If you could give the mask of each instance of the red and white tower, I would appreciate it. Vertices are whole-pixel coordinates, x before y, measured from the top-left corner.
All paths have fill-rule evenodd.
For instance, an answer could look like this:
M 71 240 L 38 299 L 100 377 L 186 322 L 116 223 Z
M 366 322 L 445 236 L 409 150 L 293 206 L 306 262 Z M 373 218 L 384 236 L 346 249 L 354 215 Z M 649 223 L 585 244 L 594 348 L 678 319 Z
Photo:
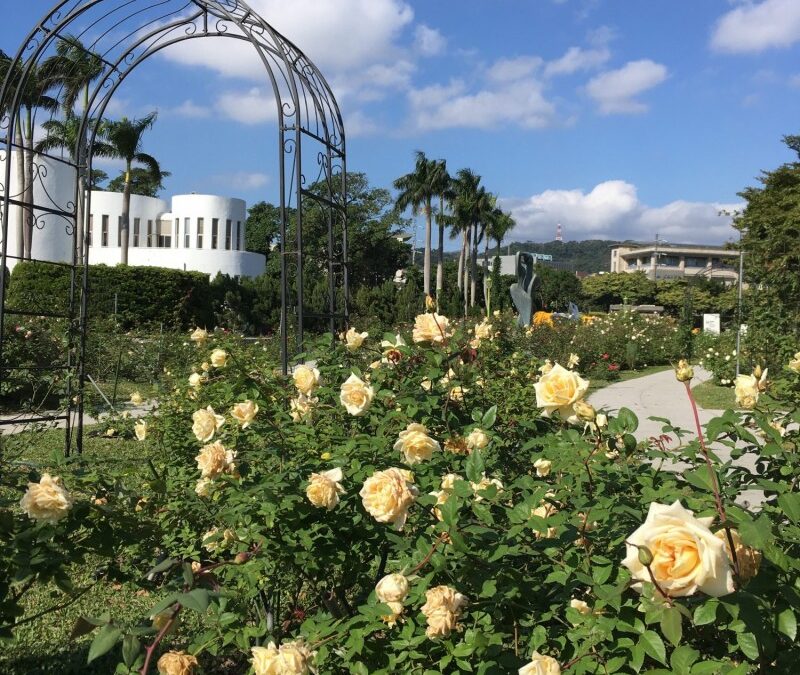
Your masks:
M 562 227 L 560 223 L 557 224 L 556 232 L 555 241 L 562 242 L 563 242 L 562 231 Z

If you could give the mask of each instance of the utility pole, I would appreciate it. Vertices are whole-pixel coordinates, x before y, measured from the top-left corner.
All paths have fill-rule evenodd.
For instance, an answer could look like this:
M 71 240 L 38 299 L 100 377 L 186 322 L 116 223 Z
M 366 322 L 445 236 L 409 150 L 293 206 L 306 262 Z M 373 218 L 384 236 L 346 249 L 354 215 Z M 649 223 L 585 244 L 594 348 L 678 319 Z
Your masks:
M 743 250 L 741 244 L 741 230 L 740 233 L 739 267 L 738 280 L 738 291 L 737 314 L 736 354 L 736 376 L 738 377 L 740 373 L 740 355 L 741 343 L 742 321 L 742 309 L 743 287 Z

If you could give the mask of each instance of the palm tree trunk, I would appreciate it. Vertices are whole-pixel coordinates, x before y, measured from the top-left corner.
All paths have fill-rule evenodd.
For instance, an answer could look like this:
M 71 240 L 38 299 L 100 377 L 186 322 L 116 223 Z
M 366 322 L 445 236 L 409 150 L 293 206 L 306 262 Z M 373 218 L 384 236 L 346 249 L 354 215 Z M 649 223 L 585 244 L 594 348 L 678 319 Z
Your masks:
M 463 294 L 464 302 L 464 315 L 467 316 L 469 308 L 470 267 L 469 257 L 471 249 L 471 244 L 472 228 L 469 224 L 466 229 L 467 234 L 466 235 L 465 260 L 464 269 Z
M 27 216 L 25 219 L 23 235 L 23 244 L 24 250 L 23 257 L 29 260 L 32 258 L 32 239 L 35 215 L 34 210 L 34 162 L 32 116 L 32 110 L 28 107 L 26 110 L 25 147 L 25 174 L 23 202 L 27 205 Z
M 21 123 L 22 123 L 21 117 L 18 116 L 15 126 L 15 143 L 17 147 L 16 156 L 17 188 L 18 194 L 22 196 L 24 202 L 25 170 L 25 155 Z M 18 218 L 16 227 L 17 237 L 15 255 L 20 259 L 24 258 L 24 236 L 26 211 L 22 205 L 18 205 L 17 210 Z
M 463 291 L 464 273 L 464 269 L 466 253 L 466 243 L 467 239 L 466 230 L 462 228 L 461 233 L 461 247 L 458 265 L 458 273 L 457 284 L 459 291 Z
M 131 183 L 130 179 L 131 163 L 129 160 L 126 165 L 126 169 L 125 182 L 123 196 L 123 204 L 121 230 L 121 264 L 128 265 L 129 224 L 129 218 L 131 195 Z
M 472 248 L 471 255 L 471 271 L 470 294 L 470 306 L 474 307 L 476 303 L 477 289 L 477 266 L 478 226 L 477 221 L 473 226 Z
M 484 237 L 483 269 L 483 279 L 484 301 L 485 306 L 488 308 L 489 304 L 489 292 L 488 283 L 489 275 L 488 260 L 489 238 L 487 233 Z
M 444 232 L 444 201 L 442 196 L 440 194 L 440 205 L 438 235 L 438 256 L 437 269 L 436 288 L 437 304 L 440 300 L 440 296 L 443 289 L 443 276 Z
M 432 227 L 432 208 L 430 198 L 426 200 L 425 211 L 426 224 L 425 237 L 424 259 L 423 263 L 424 267 L 423 272 L 424 288 L 424 292 L 426 296 L 430 295 L 431 287 L 431 249 Z

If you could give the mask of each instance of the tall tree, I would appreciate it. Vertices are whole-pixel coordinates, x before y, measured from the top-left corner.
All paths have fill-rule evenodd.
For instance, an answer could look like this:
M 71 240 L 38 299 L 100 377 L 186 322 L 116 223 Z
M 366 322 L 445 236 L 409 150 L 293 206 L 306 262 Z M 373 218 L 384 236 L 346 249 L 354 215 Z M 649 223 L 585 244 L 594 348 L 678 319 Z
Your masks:
M 20 190 L 24 190 L 25 170 L 25 161 L 21 115 L 17 114 L 13 120 L 14 134 L 14 144 L 17 149 L 15 153 L 16 163 L 17 184 Z M 19 258 L 24 258 L 24 238 L 26 210 L 21 204 L 16 207 L 17 216 L 16 239 L 16 249 L 13 253 Z M 12 67 L 12 58 L 0 49 L 0 82 L 5 82 Z M 3 103 L 6 108 L 10 107 L 11 101 L 7 100 Z M 9 111 L 0 109 L 0 116 Z M 19 70 L 14 75 L 19 77 Z
M 459 261 L 459 271 L 460 287 L 463 293 L 465 316 L 468 311 L 471 270 L 471 256 L 473 236 L 473 225 L 475 217 L 476 202 L 479 192 L 483 189 L 480 185 L 481 177 L 470 169 L 462 169 L 457 172 L 452 188 L 454 194 L 452 227 L 454 233 L 460 233 L 462 238 L 461 255 Z
M 410 207 L 415 217 L 422 208 L 426 222 L 423 270 L 423 286 L 425 294 L 429 296 L 431 289 L 431 249 L 432 227 L 432 200 L 440 194 L 443 176 L 435 160 L 428 160 L 423 151 L 415 151 L 415 170 L 401 177 L 394 181 L 394 188 L 399 191 L 396 201 L 396 207 L 400 212 Z
M 445 227 L 447 223 L 447 217 L 445 211 L 445 204 L 450 202 L 454 199 L 453 180 L 447 171 L 446 160 L 442 159 L 435 162 L 434 175 L 432 181 L 439 197 L 439 208 L 437 216 L 438 234 L 436 289 L 437 302 L 443 289 L 444 273 L 444 247 Z
M 109 123 L 109 128 L 107 136 L 109 145 L 113 148 L 113 155 L 125 160 L 125 176 L 123 192 L 123 206 L 121 228 L 121 264 L 127 264 L 128 260 L 131 183 L 131 173 L 134 162 L 141 164 L 154 176 L 160 177 L 163 175 L 158 162 L 154 157 L 141 151 L 142 141 L 144 133 L 153 126 L 157 116 L 157 112 L 153 112 L 143 118 L 131 120 L 127 118 L 114 122 Z

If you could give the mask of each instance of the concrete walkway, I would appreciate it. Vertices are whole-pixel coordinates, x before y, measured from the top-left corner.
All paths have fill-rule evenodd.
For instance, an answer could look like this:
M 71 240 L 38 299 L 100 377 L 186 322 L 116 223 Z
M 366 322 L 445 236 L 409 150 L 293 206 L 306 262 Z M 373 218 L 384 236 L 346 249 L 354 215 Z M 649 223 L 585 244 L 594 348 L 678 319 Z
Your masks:
M 667 433 L 671 438 L 668 448 L 677 448 L 680 443 L 673 433 L 662 431 L 664 424 L 647 418 L 654 417 L 667 418 L 673 426 L 688 432 L 683 438 L 683 443 L 687 443 L 696 437 L 695 424 L 691 405 L 683 384 L 677 381 L 673 369 L 610 385 L 590 395 L 589 400 L 598 410 L 604 409 L 614 414 L 622 407 L 626 407 L 636 414 L 640 423 L 634 437 L 641 441 Z M 759 490 L 742 491 L 737 502 L 744 506 L 756 506 L 763 501 L 763 493 Z M 713 418 L 718 416 L 724 411 L 698 408 L 700 422 L 703 427 Z M 751 471 L 755 468 L 755 455 L 749 452 L 733 462 Z M 699 367 L 694 366 L 695 377 L 692 381 L 693 386 L 712 378 L 712 373 Z M 730 460 L 730 452 L 726 447 L 715 444 L 711 446 L 722 461 Z M 689 468 L 687 464 L 677 462 L 666 468 L 671 471 L 679 471 Z
M 58 420 L 38 422 L 25 422 L 27 418 L 35 416 L 56 416 L 64 413 L 50 410 L 51 411 L 41 411 L 35 415 L 18 413 L 0 415 L 0 420 L 11 423 L 5 424 L 0 424 L 0 435 L 16 434 L 32 430 L 62 429 L 66 427 L 66 420 L 62 419 Z M 128 411 L 133 419 L 140 418 L 156 406 L 153 402 L 148 402 L 139 406 L 135 406 L 129 403 L 117 404 L 116 408 L 117 412 Z M 96 418 L 88 414 L 84 414 L 83 423 L 85 427 L 95 425 L 105 419 L 111 413 L 103 412 Z M 77 426 L 77 415 L 73 423 Z

